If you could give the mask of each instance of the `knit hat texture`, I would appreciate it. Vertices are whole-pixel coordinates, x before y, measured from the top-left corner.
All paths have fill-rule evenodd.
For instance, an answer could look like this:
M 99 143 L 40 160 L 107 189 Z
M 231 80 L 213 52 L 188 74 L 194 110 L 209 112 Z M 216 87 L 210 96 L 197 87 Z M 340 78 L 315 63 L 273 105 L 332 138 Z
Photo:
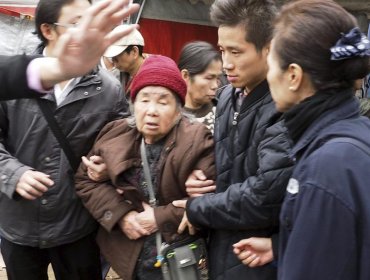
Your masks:
M 170 58 L 165 56 L 157 55 L 151 55 L 143 61 L 145 62 L 141 65 L 140 69 L 133 79 L 131 87 L 130 96 L 133 103 L 136 97 L 136 96 L 141 89 L 147 86 L 161 86 L 171 90 L 174 94 L 178 96 L 184 106 L 185 102 L 185 98 L 187 89 L 186 84 L 182 77 L 180 72 L 175 62 Z

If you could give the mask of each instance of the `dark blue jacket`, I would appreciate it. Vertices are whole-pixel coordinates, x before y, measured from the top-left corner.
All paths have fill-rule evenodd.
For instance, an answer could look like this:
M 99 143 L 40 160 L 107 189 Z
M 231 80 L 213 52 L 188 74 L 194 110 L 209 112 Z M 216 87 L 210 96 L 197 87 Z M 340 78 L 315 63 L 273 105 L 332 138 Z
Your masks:
M 234 254 L 232 245 L 241 239 L 256 236 L 268 236 L 277 231 L 278 215 L 285 192 L 285 188 L 292 171 L 289 155 L 291 151 L 291 144 L 288 140 L 286 130 L 276 118 L 276 112 L 266 80 L 258 86 L 244 99 L 239 112 L 235 111 L 236 90 L 229 86 L 223 91 L 217 106 L 215 127 L 216 161 L 217 170 L 216 193 L 189 200 L 187 207 L 187 212 L 190 222 L 197 226 L 213 229 L 210 238 L 210 272 L 212 280 L 230 279 L 267 280 L 272 280 L 277 278 L 275 267 L 268 265 L 252 269 L 242 264 Z
M 340 143 L 328 142 L 331 138 L 348 137 L 356 139 L 365 144 L 370 154 L 370 121 L 366 118 L 359 116 L 358 102 L 353 98 L 350 102 L 329 111 L 313 123 L 296 144 L 293 150 L 293 156 L 298 160 L 289 183 L 280 218 L 281 226 L 279 266 L 279 279 L 284 280 L 335 280 L 370 280 L 370 178 L 369 174 L 370 166 L 370 155 L 365 152 L 357 146 L 350 143 Z

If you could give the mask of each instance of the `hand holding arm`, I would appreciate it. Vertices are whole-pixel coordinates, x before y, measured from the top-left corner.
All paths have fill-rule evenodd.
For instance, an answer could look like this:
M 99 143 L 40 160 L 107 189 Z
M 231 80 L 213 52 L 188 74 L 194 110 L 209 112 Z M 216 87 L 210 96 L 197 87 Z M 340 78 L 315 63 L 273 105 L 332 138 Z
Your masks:
M 215 191 L 216 187 L 213 180 L 207 180 L 207 178 L 202 170 L 193 170 L 191 174 L 189 176 L 185 183 L 186 189 L 187 192 L 190 197 L 194 197 L 201 196 L 207 193 Z
M 97 182 L 101 182 L 105 181 L 109 179 L 109 176 L 107 171 L 107 167 L 102 157 L 95 155 L 89 157 L 89 159 L 83 155 L 82 160 L 83 164 L 87 167 L 87 174 L 89 178 L 93 181 Z
M 190 235 L 194 235 L 196 232 L 196 230 L 194 226 L 189 222 L 185 211 L 181 222 L 178 228 L 178 233 L 180 234 L 184 232 L 187 227 L 189 232 Z M 178 207 L 186 209 L 186 200 L 176 200 L 178 201 L 173 201 L 172 204 L 176 207 Z

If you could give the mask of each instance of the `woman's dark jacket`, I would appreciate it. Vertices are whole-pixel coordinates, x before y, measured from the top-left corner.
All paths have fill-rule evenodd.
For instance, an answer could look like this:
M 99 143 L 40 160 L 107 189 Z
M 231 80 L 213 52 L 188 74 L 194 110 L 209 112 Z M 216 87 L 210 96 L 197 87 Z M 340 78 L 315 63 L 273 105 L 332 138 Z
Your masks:
M 187 205 L 187 211 L 190 222 L 200 227 L 212 228 L 210 242 L 210 267 L 211 279 L 227 279 L 270 280 L 276 278 L 276 269 L 271 265 L 255 268 L 249 268 L 241 263 L 234 254 L 232 245 L 242 239 L 254 236 L 269 236 L 273 233 L 278 231 L 278 217 L 286 186 L 292 170 L 292 163 L 289 157 L 291 146 L 286 130 L 279 121 L 266 81 L 264 81 L 251 92 L 243 101 L 239 114 L 235 112 L 236 90 L 229 85 L 220 96 L 216 113 L 215 135 L 217 178 L 216 185 L 217 193 L 190 200 Z
M 279 259 L 279 279 L 286 280 L 306 279 L 325 280 L 329 279 L 344 280 L 354 279 L 359 280 L 365 280 L 370 279 L 370 268 L 369 264 L 370 254 L 370 179 L 369 175 L 370 161 L 370 122 L 367 118 L 359 116 L 359 107 L 358 102 L 354 96 L 350 101 L 325 113 L 310 125 L 293 148 L 292 154 L 298 160 L 288 186 L 286 196 L 281 213 L 281 247 Z M 340 137 L 355 139 L 363 144 L 362 148 L 357 144 L 343 142 L 329 142 Z

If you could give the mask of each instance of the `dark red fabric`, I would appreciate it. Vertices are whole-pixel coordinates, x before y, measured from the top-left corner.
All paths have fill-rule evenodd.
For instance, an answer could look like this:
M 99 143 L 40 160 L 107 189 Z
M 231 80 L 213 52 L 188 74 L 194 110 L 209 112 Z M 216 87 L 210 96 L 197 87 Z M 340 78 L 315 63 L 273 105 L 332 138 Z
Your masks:
M 147 58 L 146 58 L 139 71 L 135 76 L 132 82 L 131 87 L 130 96 L 132 101 L 134 101 L 138 92 L 143 88 L 147 86 L 161 86 L 169 89 L 180 98 L 184 106 L 186 91 L 187 91 L 186 84 L 182 78 L 181 74 L 175 62 L 170 58 L 165 56 L 157 55 L 151 55 Z
M 139 22 L 140 27 L 140 31 L 144 38 L 145 42 L 144 53 L 159 54 L 167 56 L 177 61 L 181 50 L 184 45 L 190 41 L 199 40 L 206 41 L 217 47 L 217 27 L 183 23 L 160 20 L 141 18 Z

